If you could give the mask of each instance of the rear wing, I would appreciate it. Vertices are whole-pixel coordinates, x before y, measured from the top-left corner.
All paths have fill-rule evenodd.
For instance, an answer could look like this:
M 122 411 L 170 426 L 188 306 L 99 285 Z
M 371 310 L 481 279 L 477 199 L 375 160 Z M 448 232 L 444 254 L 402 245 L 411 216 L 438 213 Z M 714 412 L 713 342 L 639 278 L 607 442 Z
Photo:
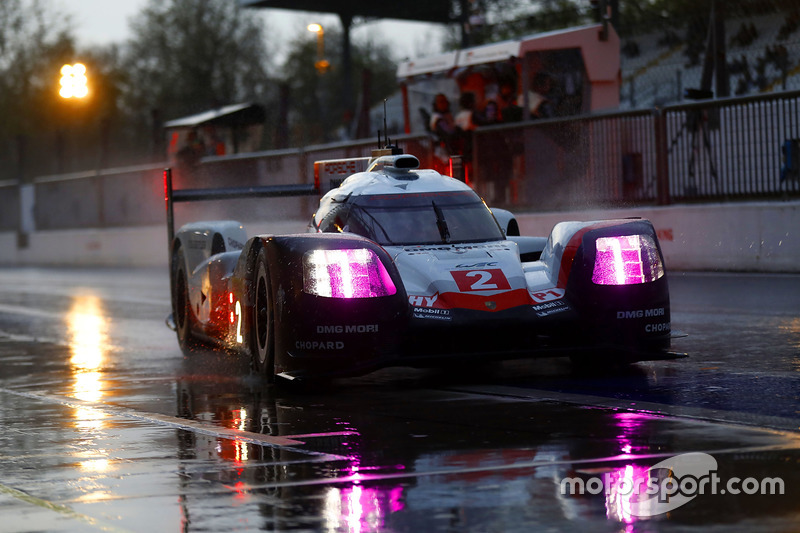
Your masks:
M 248 198 L 286 197 L 297 196 L 317 196 L 321 193 L 318 183 L 310 184 L 280 185 L 244 187 L 197 189 L 186 189 L 174 190 L 172 184 L 172 169 L 167 167 L 164 171 L 164 184 L 167 219 L 168 244 L 171 248 L 174 237 L 174 203 L 183 202 Z

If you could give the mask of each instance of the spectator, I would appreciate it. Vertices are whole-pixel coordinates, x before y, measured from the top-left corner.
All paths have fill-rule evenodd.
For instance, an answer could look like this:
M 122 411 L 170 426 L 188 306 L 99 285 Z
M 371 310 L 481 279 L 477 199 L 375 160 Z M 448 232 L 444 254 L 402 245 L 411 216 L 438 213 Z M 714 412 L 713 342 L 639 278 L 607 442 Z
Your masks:
M 187 133 L 185 145 L 175 154 L 176 160 L 176 169 L 178 173 L 178 179 L 184 180 L 184 183 L 192 182 L 196 185 L 198 177 L 198 170 L 201 158 L 205 156 L 205 145 L 199 136 L 197 130 L 193 129 Z
M 499 106 L 499 115 L 502 122 L 516 122 L 522 120 L 522 109 L 518 104 L 515 83 L 508 81 L 504 81 L 500 86 L 500 91 L 499 98 L 497 102 Z
M 468 161 L 472 159 L 472 131 L 476 128 L 475 113 L 476 98 L 474 92 L 465 92 L 460 95 L 459 102 L 460 109 L 455 118 L 455 124 L 457 128 L 457 145 L 453 147 Z
M 557 103 L 555 100 L 553 79 L 549 74 L 542 72 L 538 72 L 534 77 L 531 88 L 528 94 L 528 102 L 531 118 L 550 118 L 555 116 L 555 107 Z
M 485 105 L 482 113 L 476 117 L 479 124 L 482 125 L 489 125 L 496 124 L 500 122 L 500 117 L 497 102 L 493 100 L 488 100 Z
M 440 93 L 434 97 L 432 113 L 430 119 L 430 129 L 437 141 L 436 156 L 443 161 L 446 161 L 453 152 L 453 143 L 457 130 L 453 116 L 450 110 L 450 104 L 446 94 Z
M 476 126 L 475 121 L 475 112 L 476 100 L 474 92 L 466 92 L 461 94 L 459 101 L 460 110 L 455 117 L 455 125 L 463 131 L 469 131 L 474 130 Z
M 445 94 L 440 93 L 435 96 L 433 103 L 433 111 L 430 120 L 430 129 L 433 134 L 442 139 L 448 138 L 454 134 L 456 130 L 455 122 L 451 112 L 449 100 Z

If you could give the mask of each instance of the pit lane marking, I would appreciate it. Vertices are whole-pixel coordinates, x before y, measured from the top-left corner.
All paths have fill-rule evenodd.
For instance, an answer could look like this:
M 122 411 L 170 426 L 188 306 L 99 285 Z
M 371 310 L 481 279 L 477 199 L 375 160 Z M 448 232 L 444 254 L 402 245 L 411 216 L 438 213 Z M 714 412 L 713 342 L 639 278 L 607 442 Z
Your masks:
M 304 441 L 289 437 L 274 436 L 233 429 L 210 426 L 202 422 L 149 412 L 145 412 L 107 404 L 100 402 L 92 402 L 68 397 L 32 392 L 25 392 L 0 387 L 0 392 L 28 399 L 47 402 L 73 408 L 91 409 L 106 415 L 126 418 L 187 431 L 208 436 L 269 447 L 278 448 L 314 457 L 321 461 L 345 460 L 346 457 L 333 454 L 314 451 L 295 447 L 306 444 Z M 321 435 L 308 435 L 314 437 Z

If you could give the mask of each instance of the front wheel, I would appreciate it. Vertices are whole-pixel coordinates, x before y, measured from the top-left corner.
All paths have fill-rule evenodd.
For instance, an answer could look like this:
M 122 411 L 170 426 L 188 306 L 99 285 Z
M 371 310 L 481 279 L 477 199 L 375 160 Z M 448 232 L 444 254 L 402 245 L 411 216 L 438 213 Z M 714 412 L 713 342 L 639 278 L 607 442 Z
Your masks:
M 251 341 L 252 365 L 253 369 L 260 374 L 269 382 L 273 382 L 275 377 L 274 372 L 274 311 L 268 267 L 264 250 L 262 249 L 257 256 L 255 269 L 256 275 L 253 285 Z

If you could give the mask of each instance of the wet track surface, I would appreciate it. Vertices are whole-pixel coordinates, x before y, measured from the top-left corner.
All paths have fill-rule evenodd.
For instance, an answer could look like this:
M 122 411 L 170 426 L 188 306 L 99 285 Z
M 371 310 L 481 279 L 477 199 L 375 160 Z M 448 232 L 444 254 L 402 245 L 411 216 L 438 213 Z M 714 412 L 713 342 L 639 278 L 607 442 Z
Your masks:
M 691 356 L 673 361 L 640 363 L 624 369 L 574 370 L 567 359 L 505 362 L 492 372 L 390 369 L 320 387 L 268 387 L 248 372 L 248 363 L 222 353 L 199 353 L 184 359 L 164 321 L 169 308 L 167 275 L 159 270 L 93 270 L 3 269 L 0 278 L 0 531 L 220 531 L 224 530 L 403 531 L 519 531 L 581 529 L 589 531 L 795 531 L 800 522 L 800 276 L 672 273 L 673 327 L 690 334 L 673 345 Z M 712 455 L 721 480 L 782 478 L 785 494 L 705 493 L 668 512 L 637 515 L 632 496 L 611 491 L 580 495 L 561 494 L 563 479 L 621 479 L 671 457 L 693 451 Z

